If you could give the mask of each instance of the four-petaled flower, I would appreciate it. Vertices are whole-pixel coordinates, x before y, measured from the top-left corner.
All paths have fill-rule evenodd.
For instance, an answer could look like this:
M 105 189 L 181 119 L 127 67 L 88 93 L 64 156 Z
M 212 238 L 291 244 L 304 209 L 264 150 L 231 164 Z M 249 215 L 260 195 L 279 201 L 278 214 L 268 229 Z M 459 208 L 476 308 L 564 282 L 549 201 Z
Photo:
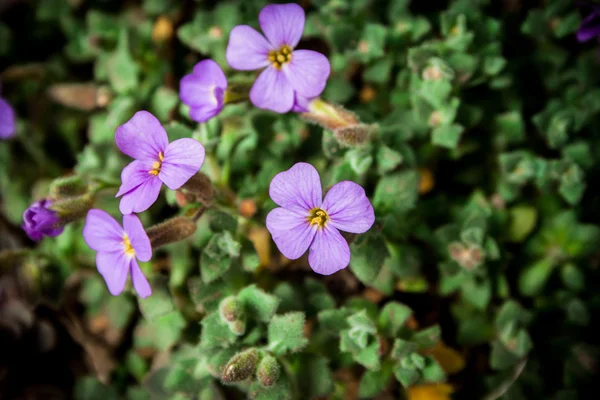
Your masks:
M 589 16 L 585 18 L 580 27 L 577 33 L 577 38 L 580 42 L 584 42 L 594 38 L 600 38 L 600 6 L 596 6 L 592 5 L 593 9 Z
M 118 147 L 124 153 L 136 159 L 123 169 L 121 176 L 122 183 L 116 197 L 123 196 L 120 203 L 120 211 L 124 214 L 129 214 L 133 212 L 142 212 L 149 208 L 157 199 L 163 182 L 172 190 L 178 189 L 198 172 L 204 160 L 205 154 L 204 148 L 197 140 L 190 138 L 179 139 L 169 144 L 166 131 L 155 117 L 147 111 L 138 111 L 129 121 L 117 128 L 115 139 Z
M 65 226 L 59 225 L 60 219 L 56 212 L 50 208 L 52 202 L 47 199 L 43 199 L 34 203 L 27 208 L 23 214 L 23 221 L 22 228 L 31 240 L 41 240 L 44 236 L 53 237 L 57 236 L 63 232 Z
M 96 266 L 103 277 L 111 294 L 116 296 L 122 292 L 130 272 L 133 285 L 139 296 L 143 298 L 147 297 L 152 293 L 150 285 L 138 265 L 137 260 L 145 262 L 151 260 L 152 252 L 150 241 L 138 217 L 132 214 L 123 216 L 123 227 L 111 216 L 104 211 L 97 209 L 91 209 L 87 215 L 83 231 L 84 240 L 90 248 L 96 251 Z
M 324 89 L 330 72 L 330 65 L 328 59 L 320 53 L 309 50 L 294 50 L 302 35 L 305 21 L 305 11 L 297 4 L 285 4 L 281 5 L 268 5 L 262 9 L 259 15 L 259 24 L 267 39 L 249 25 L 236 26 L 231 32 L 226 53 L 227 61 L 232 68 L 239 70 L 255 70 L 267 67 L 258 77 L 250 92 L 250 99 L 255 106 L 281 113 L 289 112 L 295 104 L 295 94 L 308 98 L 319 96 Z
M 12 107 L 5 99 L 0 96 L 0 139 L 7 139 L 15 135 L 15 115 L 14 111 Z
M 342 181 L 333 186 L 322 201 L 322 189 L 318 173 L 312 165 L 305 163 L 297 163 L 288 170 L 277 174 L 272 180 L 269 190 L 270 197 L 281 208 L 276 208 L 267 215 L 266 224 L 277 246 L 284 256 L 290 259 L 298 259 L 309 249 L 308 261 L 312 269 L 319 274 L 328 275 L 346 267 L 350 260 L 350 252 L 348 244 L 338 230 L 354 233 L 363 233 L 370 229 L 375 219 L 374 210 L 362 187 L 352 181 Z
M 214 60 L 203 60 L 195 65 L 192 73 L 185 76 L 181 79 L 180 86 L 180 97 L 183 103 L 190 107 L 190 118 L 197 122 L 205 122 L 221 112 L 224 104 L 224 94 L 227 87 L 227 80 L 225 75 L 219 65 Z

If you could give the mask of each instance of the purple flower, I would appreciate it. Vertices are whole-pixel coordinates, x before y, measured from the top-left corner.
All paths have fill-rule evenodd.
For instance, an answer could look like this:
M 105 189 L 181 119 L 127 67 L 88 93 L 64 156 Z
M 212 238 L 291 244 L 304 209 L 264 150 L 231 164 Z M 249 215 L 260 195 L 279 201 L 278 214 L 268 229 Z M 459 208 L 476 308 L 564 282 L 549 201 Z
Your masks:
M 4 98 L 0 97 L 0 139 L 7 139 L 15 135 L 15 114 L 13 109 L 11 106 Z
M 255 70 L 267 67 L 256 80 L 250 92 L 250 99 L 255 106 L 281 113 L 289 112 L 294 105 L 295 94 L 308 98 L 319 96 L 324 89 L 330 72 L 330 64 L 325 56 L 317 52 L 309 50 L 293 50 L 300 40 L 304 28 L 305 16 L 303 9 L 298 4 L 285 4 L 281 5 L 269 5 L 263 8 L 259 15 L 259 23 L 266 38 L 250 26 L 244 25 L 236 26 L 231 32 L 226 53 L 227 60 L 232 68 L 240 70 Z
M 142 212 L 149 208 L 157 199 L 163 182 L 172 190 L 178 189 L 198 172 L 204 160 L 205 154 L 204 148 L 197 140 L 189 138 L 179 139 L 169 144 L 166 131 L 155 117 L 147 111 L 138 111 L 129 121 L 117 128 L 115 137 L 117 145 L 122 152 L 136 159 L 123 169 L 121 176 L 122 183 L 116 197 L 123 196 L 120 203 L 120 211 L 124 214 L 129 214 L 133 212 Z
M 349 246 L 338 230 L 355 233 L 364 233 L 373 225 L 375 217 L 373 208 L 362 187 L 352 181 L 342 181 L 333 186 L 322 201 L 322 189 L 318 173 L 312 165 L 305 163 L 297 163 L 288 170 L 277 174 L 271 182 L 269 192 L 271 198 L 281 208 L 276 208 L 267 215 L 266 224 L 277 246 L 283 255 L 290 259 L 298 259 L 309 249 L 308 261 L 312 269 L 319 274 L 328 275 L 346 267 L 350 260 Z
M 53 237 L 57 236 L 63 232 L 65 226 L 59 225 L 60 219 L 56 212 L 49 207 L 53 204 L 50 200 L 44 199 L 34 203 L 27 208 L 23 214 L 23 221 L 22 228 L 32 240 L 41 240 L 44 236 Z
M 227 81 L 225 75 L 219 65 L 214 60 L 204 60 L 195 65 L 192 73 L 183 77 L 180 83 L 180 97 L 183 103 L 190 107 L 190 118 L 197 122 L 205 122 L 221 112 L 224 104 L 224 94 L 227 87 Z
M 145 262 L 151 260 L 152 252 L 150 241 L 137 215 L 123 215 L 123 227 L 111 216 L 104 211 L 97 209 L 91 209 L 87 215 L 83 231 L 83 237 L 88 246 L 97 252 L 96 259 L 97 268 L 104 279 L 111 294 L 116 296 L 123 291 L 129 272 L 131 272 L 133 286 L 140 297 L 147 298 L 152 292 L 150 285 L 138 265 L 137 260 Z
M 585 18 L 580 27 L 577 33 L 577 39 L 581 42 L 587 41 L 596 37 L 600 37 L 600 6 L 592 6 L 593 10 L 589 16 Z

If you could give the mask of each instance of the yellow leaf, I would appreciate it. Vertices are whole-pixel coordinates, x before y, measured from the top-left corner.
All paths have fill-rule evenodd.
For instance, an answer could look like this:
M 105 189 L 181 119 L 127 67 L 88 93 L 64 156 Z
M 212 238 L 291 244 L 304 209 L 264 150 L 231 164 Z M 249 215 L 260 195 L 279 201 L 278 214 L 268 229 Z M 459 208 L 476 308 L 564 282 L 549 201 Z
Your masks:
M 454 349 L 447 346 L 440 340 L 436 345 L 427 351 L 426 354 L 433 356 L 447 374 L 454 374 L 462 370 L 465 366 L 465 361 L 463 356 L 459 352 Z
M 451 400 L 450 394 L 453 392 L 453 387 L 449 385 L 444 383 L 436 383 L 434 384 L 428 384 L 418 385 L 412 386 L 408 388 L 408 400 Z

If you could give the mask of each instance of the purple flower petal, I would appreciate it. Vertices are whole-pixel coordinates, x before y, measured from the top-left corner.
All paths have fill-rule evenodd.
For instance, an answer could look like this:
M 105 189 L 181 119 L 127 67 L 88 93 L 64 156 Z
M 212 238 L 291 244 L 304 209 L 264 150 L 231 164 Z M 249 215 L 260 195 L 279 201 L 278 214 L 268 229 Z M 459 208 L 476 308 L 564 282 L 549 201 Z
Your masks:
M 270 183 L 269 194 L 272 200 L 278 205 L 298 212 L 308 218 L 308 211 L 314 208 L 320 207 L 322 202 L 322 189 L 319 175 L 316 169 L 312 165 L 300 162 L 294 165 L 286 171 L 281 172 L 276 175 Z
M 295 50 L 292 54 L 291 62 L 283 66 L 283 70 L 293 89 L 303 96 L 308 97 L 315 97 L 320 95 L 324 89 L 328 78 L 330 74 L 330 65 L 328 60 L 323 54 L 309 50 Z
M 370 229 L 375 220 L 374 210 L 362 187 L 355 183 L 350 181 L 342 181 L 333 186 L 327 193 L 323 202 L 322 207 L 328 214 L 333 225 L 340 230 L 353 233 L 363 233 Z
M 194 175 L 199 171 L 203 163 L 205 156 L 205 150 L 201 143 L 194 139 L 188 138 L 183 138 L 170 143 L 166 148 L 160 172 L 158 176 L 170 189 L 175 190 L 179 188 L 189 180 Z
M 292 110 L 293 112 L 297 112 L 301 113 L 309 111 L 308 107 L 310 102 L 314 99 L 308 98 L 301 95 L 297 92 L 295 92 L 294 100 L 294 104 Z
M 309 224 L 305 214 L 282 208 L 276 208 L 267 214 L 266 223 L 267 228 L 271 234 L 273 239 L 281 253 L 286 257 L 290 259 L 296 259 L 302 256 L 311 244 L 316 233 L 317 229 Z
M 141 261 L 145 262 L 150 260 L 152 256 L 152 250 L 150 241 L 139 218 L 133 214 L 123 216 L 123 225 L 125 233 L 126 233 L 135 252 L 135 257 Z
M 152 161 L 156 161 L 160 152 L 163 152 L 168 144 L 167 133 L 160 123 L 157 118 L 147 111 L 139 111 L 127 122 L 117 128 L 115 138 L 117 145 L 122 152 L 136 159 Z
M 4 99 L 0 96 L 0 139 L 7 139 L 15 135 L 15 114 L 13 109 L 11 105 Z
M 310 248 L 308 260 L 311 267 L 315 272 L 324 275 L 330 275 L 348 266 L 350 259 L 350 250 L 348 244 L 337 229 L 330 224 L 324 228 L 318 230 Z
M 257 78 L 250 91 L 250 99 L 256 107 L 269 110 L 280 113 L 285 113 L 291 110 L 294 103 L 294 91 L 287 78 L 283 72 L 272 67 L 268 67 Z
M 261 34 L 251 27 L 247 25 L 241 25 L 233 28 L 230 34 L 228 45 L 226 51 L 226 58 L 231 68 L 238 70 L 255 70 L 263 68 L 269 65 L 268 55 L 272 47 L 266 39 Z
M 41 240 L 45 236 L 53 237 L 57 236 L 63 232 L 64 226 L 60 223 L 60 219 L 56 212 L 50 208 L 52 203 L 48 199 L 43 199 L 32 204 L 23 212 L 23 222 L 22 227 L 30 239 L 35 240 Z
M 587 41 L 596 37 L 600 36 L 600 13 L 598 10 L 594 10 L 590 15 L 583 20 L 577 33 L 577 37 L 578 41 L 583 42 Z
M 140 297 L 145 298 L 151 295 L 152 291 L 150 285 L 148 281 L 141 270 L 136 260 L 132 258 L 131 263 L 131 274 L 133 286 Z
M 152 168 L 152 163 L 148 161 L 143 161 L 135 160 L 129 164 L 122 170 L 121 177 L 122 183 L 115 197 L 119 197 L 126 193 L 131 191 L 138 187 L 149 179 L 153 179 L 157 178 L 149 173 Z
M 212 60 L 204 60 L 195 65 L 193 74 L 190 74 L 183 77 L 180 83 L 180 97 L 182 102 L 190 106 L 194 113 L 190 112 L 190 117 L 197 122 L 204 122 L 216 115 L 220 112 L 224 104 L 224 91 L 227 87 L 227 80 L 222 70 L 217 63 Z
M 157 176 L 152 176 L 139 186 L 123 195 L 121 199 L 119 208 L 122 214 L 130 214 L 134 212 L 139 213 L 146 210 L 157 200 L 162 184 L 161 180 L 156 177 Z
M 265 35 L 272 45 L 279 49 L 282 46 L 287 45 L 293 48 L 297 45 L 301 38 L 304 29 L 305 21 L 305 12 L 299 5 L 292 3 L 280 5 L 276 4 L 264 6 L 259 15 L 259 21 L 261 28 Z
M 124 288 L 130 268 L 131 259 L 124 254 L 122 250 L 114 252 L 98 252 L 96 256 L 96 264 L 99 271 L 103 277 L 111 294 L 115 296 L 120 294 Z
M 83 236 L 85 241 L 90 248 L 99 252 L 117 252 L 123 250 L 122 240 L 125 232 L 116 220 L 105 211 L 97 209 L 90 209 L 87 214 L 85 224 L 83 228 Z

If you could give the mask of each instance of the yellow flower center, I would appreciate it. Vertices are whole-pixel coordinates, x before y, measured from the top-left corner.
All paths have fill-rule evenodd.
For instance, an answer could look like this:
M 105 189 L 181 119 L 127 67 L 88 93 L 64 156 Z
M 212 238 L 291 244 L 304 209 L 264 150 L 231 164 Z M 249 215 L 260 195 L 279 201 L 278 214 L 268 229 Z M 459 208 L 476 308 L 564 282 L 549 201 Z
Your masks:
M 135 251 L 131 244 L 131 242 L 127 234 L 123 234 L 123 239 L 121 243 L 123 246 L 124 252 L 127 256 L 132 257 L 136 256 L 135 255 Z
M 320 228 L 324 228 L 329 220 L 329 216 L 328 216 L 327 212 L 319 208 L 315 208 L 309 211 L 309 215 L 307 218 L 308 222 L 312 225 L 316 225 Z
M 283 65 L 290 62 L 292 58 L 292 48 L 284 44 L 278 51 L 274 50 L 269 52 L 268 58 L 274 68 L 281 69 Z
M 164 156 L 163 152 L 159 152 L 158 157 L 158 161 L 154 162 L 152 166 L 152 168 L 149 172 L 149 174 L 156 176 L 160 173 L 161 168 L 163 160 L 164 160 Z

